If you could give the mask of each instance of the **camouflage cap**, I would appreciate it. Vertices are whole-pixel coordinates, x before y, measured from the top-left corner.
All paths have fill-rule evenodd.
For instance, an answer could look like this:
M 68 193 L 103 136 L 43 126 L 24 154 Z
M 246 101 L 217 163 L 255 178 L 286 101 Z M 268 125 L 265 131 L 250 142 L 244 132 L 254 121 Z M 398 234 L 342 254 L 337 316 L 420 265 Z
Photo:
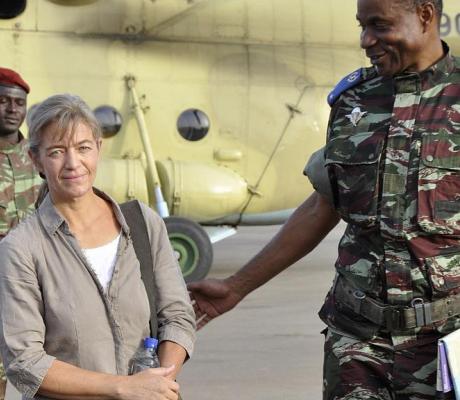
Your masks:
M 22 88 L 26 93 L 30 93 L 30 87 L 18 73 L 10 69 L 0 67 L 0 85 L 14 86 L 18 86 Z

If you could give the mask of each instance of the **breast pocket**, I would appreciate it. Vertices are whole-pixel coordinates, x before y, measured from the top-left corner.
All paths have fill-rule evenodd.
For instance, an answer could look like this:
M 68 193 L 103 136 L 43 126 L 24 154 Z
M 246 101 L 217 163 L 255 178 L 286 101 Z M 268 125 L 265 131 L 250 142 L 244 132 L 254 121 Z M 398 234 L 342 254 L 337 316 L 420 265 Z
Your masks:
M 340 135 L 330 140 L 326 148 L 326 164 L 330 173 L 333 186 L 335 204 L 343 219 L 352 223 L 367 227 L 375 225 L 378 219 L 378 202 L 380 189 L 379 178 L 379 172 L 382 152 L 384 144 L 384 139 L 383 135 L 370 132 L 365 132 L 352 135 Z
M 428 133 L 422 137 L 422 144 L 418 188 L 418 223 L 422 230 L 433 234 L 454 235 L 460 235 L 460 134 L 440 133 Z

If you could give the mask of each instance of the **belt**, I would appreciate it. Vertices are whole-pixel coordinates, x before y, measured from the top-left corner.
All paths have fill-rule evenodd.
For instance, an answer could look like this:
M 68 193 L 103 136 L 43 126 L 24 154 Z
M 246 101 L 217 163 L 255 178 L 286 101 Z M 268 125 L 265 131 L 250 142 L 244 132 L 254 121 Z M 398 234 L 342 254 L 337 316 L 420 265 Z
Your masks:
M 411 305 L 406 307 L 388 305 L 369 297 L 362 291 L 353 287 L 342 277 L 337 277 L 334 290 L 335 299 L 339 306 L 345 306 L 372 322 L 387 329 L 389 331 L 408 329 L 430 325 L 432 324 L 460 314 L 460 294 L 450 296 L 431 302 L 426 302 L 421 298 L 415 298 L 411 301 Z

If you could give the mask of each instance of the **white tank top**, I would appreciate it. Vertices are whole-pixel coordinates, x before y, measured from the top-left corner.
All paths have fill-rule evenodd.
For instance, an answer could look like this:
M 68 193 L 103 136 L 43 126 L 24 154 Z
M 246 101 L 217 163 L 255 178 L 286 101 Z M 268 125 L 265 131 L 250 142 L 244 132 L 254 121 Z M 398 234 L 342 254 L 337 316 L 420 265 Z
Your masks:
M 121 231 L 114 240 L 106 244 L 99 247 L 83 249 L 82 250 L 90 265 L 94 271 L 102 287 L 106 291 L 113 274 L 119 241 L 121 236 Z

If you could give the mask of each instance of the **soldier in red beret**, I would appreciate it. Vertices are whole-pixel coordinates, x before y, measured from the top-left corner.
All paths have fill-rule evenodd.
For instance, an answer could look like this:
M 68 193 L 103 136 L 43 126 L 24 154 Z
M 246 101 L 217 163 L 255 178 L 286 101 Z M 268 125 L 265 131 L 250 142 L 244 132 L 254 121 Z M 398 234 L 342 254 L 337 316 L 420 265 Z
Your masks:
M 0 67 L 0 84 L 3 86 L 14 87 L 18 87 L 24 90 L 27 94 L 31 91 L 29 86 L 18 73 L 10 69 Z
M 19 220 L 33 212 L 35 200 L 40 186 L 41 180 L 28 155 L 27 148 L 27 142 L 19 129 L 25 118 L 27 107 L 27 95 L 30 90 L 29 86 L 17 72 L 6 68 L 0 68 L 0 241 L 12 227 L 18 224 Z M 0 399 L 4 398 L 6 379 L 3 366 L 0 359 Z

